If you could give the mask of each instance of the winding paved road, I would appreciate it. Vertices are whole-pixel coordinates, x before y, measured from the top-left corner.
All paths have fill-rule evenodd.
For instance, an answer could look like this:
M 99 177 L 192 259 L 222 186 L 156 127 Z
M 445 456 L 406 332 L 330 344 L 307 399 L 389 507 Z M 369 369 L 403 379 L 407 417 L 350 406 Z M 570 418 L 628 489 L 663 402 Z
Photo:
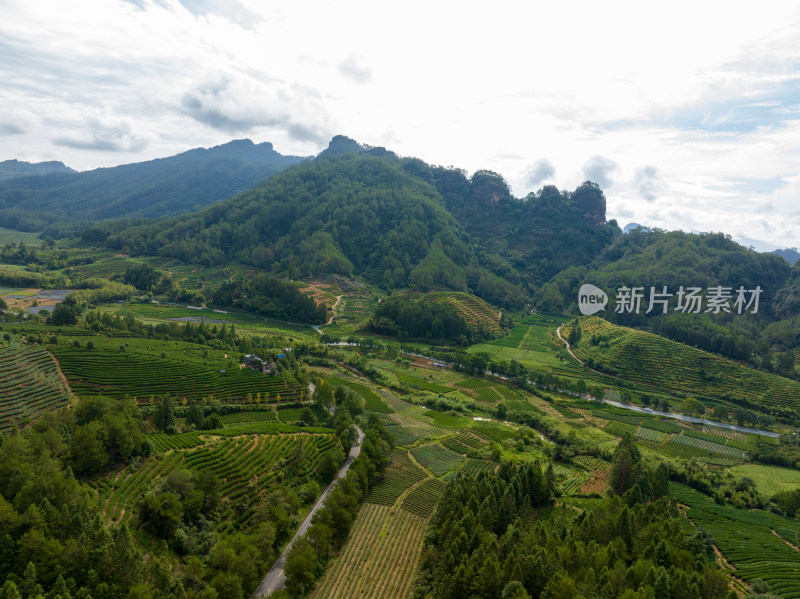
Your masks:
M 350 466 L 359 455 L 364 434 L 360 428 L 356 427 L 358 431 L 358 443 L 352 447 L 344 464 L 334 479 L 328 486 L 319 498 L 304 520 L 294 536 L 251 597 L 253 599 L 267 596 L 273 592 L 281 589 L 285 586 L 286 577 L 283 571 L 286 557 L 295 541 L 304 536 L 310 526 L 313 515 L 322 507 L 329 493 L 341 478 L 345 476 Z

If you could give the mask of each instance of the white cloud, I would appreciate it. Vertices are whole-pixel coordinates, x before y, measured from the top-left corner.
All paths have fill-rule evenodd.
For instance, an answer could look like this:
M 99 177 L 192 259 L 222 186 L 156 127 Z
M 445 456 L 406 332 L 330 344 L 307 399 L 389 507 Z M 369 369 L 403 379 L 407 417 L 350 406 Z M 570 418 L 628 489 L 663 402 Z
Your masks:
M 589 180 L 598 184 L 602 189 L 606 190 L 614 184 L 613 175 L 619 168 L 617 163 L 610 159 L 597 155 L 591 158 L 583 167 L 583 172 L 585 179 Z
M 549 160 L 545 159 L 539 159 L 528 167 L 525 174 L 525 183 L 530 188 L 534 188 L 546 180 L 552 179 L 555 174 L 555 168 Z
M 339 70 L 341 74 L 355 82 L 360 84 L 369 83 L 372 79 L 372 74 L 371 69 L 367 66 L 358 58 L 354 56 L 349 56 L 339 64 Z
M 28 111 L 24 110 L 17 110 L 0 116 L 0 136 L 9 135 L 21 135 L 30 132 L 33 128 L 37 121 L 35 115 Z
M 82 150 L 94 150 L 108 152 L 137 152 L 147 147 L 148 139 L 137 131 L 131 119 L 115 116 L 110 109 L 106 108 L 102 113 L 88 117 L 80 129 L 63 133 L 52 138 L 54 144 Z

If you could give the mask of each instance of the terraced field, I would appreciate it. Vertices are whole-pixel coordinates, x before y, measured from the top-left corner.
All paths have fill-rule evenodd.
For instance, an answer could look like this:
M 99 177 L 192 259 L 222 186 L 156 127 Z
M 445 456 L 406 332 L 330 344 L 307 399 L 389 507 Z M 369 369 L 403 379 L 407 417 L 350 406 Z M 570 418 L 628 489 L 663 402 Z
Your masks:
M 457 468 L 464 460 L 462 456 L 437 444 L 425 445 L 411 449 L 411 453 L 416 461 L 425 468 L 432 472 L 434 476 L 438 477 L 442 476 L 448 472 Z
M 212 472 L 219 480 L 221 494 L 231 503 L 220 526 L 225 526 L 234 520 L 238 526 L 246 526 L 252 515 L 251 507 L 262 493 L 275 486 L 281 486 L 287 482 L 286 472 L 291 471 L 293 484 L 298 484 L 314 478 L 323 453 L 332 447 L 335 442 L 334 434 L 311 434 L 305 433 L 265 435 L 252 435 L 223 438 L 211 436 L 211 440 L 196 449 L 182 449 L 200 440 L 193 432 L 170 437 L 159 435 L 150 436 L 151 440 L 158 439 L 159 451 L 170 451 L 166 454 L 153 456 L 137 468 L 125 469 L 95 483 L 98 493 L 103 502 L 105 515 L 113 521 L 121 522 L 135 519 L 137 504 L 146 489 L 155 481 L 166 476 L 176 468 L 197 472 L 204 471 Z
M 434 292 L 423 295 L 420 299 L 449 306 L 465 320 L 471 326 L 496 333 L 500 331 L 500 312 L 485 301 L 473 295 L 461 292 Z
M 388 506 L 394 504 L 403 492 L 410 488 L 413 484 L 427 477 L 426 473 L 413 463 L 406 452 L 396 451 L 391 454 L 391 460 L 382 478 L 376 482 L 364 502 Z
M 687 515 L 696 526 L 704 528 L 712 535 L 715 544 L 726 558 L 736 569 L 735 575 L 748 582 L 758 577 L 768 583 L 772 592 L 786 599 L 800 599 L 800 553 L 786 543 L 796 541 L 797 521 L 758 510 L 738 509 L 726 504 L 717 504 L 710 498 L 680 484 L 670 483 L 670 494 L 681 503 L 689 507 Z
M 248 394 L 255 397 L 258 393 L 274 402 L 279 394 L 282 400 L 293 401 L 300 397 L 300 388 L 296 385 L 288 385 L 282 378 L 267 376 L 250 369 L 239 369 L 238 364 L 230 368 L 219 368 L 219 362 L 207 361 L 201 355 L 207 348 L 190 343 L 151 341 L 139 339 L 111 340 L 98 337 L 93 341 L 95 349 L 78 348 L 65 344 L 55 345 L 52 349 L 74 392 L 81 396 L 103 395 L 120 398 L 128 396 L 144 400 L 164 394 L 191 399 L 212 396 L 224 399 L 244 399 Z M 120 350 L 121 344 L 126 346 L 124 351 Z
M 580 319 L 582 338 L 572 347 L 575 354 L 583 361 L 590 359 L 603 366 L 601 370 L 610 371 L 625 379 L 680 393 L 716 398 L 741 398 L 758 405 L 762 400 L 765 407 L 800 407 L 800 383 L 746 367 L 716 355 L 645 332 L 614 325 L 598 317 L 585 317 Z M 592 336 L 602 339 L 601 343 L 591 345 Z M 561 334 L 566 337 L 571 329 L 566 324 Z
M 0 431 L 32 421 L 45 412 L 65 407 L 69 404 L 70 390 L 53 357 L 48 351 L 37 345 L 25 345 L 14 343 L 6 345 L 0 344 Z

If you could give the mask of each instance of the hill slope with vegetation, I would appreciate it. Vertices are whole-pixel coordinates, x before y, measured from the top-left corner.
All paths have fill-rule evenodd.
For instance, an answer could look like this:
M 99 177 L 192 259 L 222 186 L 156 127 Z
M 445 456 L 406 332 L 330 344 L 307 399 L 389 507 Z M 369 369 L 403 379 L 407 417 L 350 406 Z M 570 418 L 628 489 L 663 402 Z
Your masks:
M 154 218 L 199 209 L 232 196 L 262 182 L 290 165 L 300 162 L 304 158 L 282 155 L 275 151 L 270 143 L 254 144 L 249 140 L 239 140 L 208 149 L 197 148 L 175 156 L 145 162 L 81 172 L 67 170 L 14 178 L 0 183 L 0 226 L 27 231 L 40 231 L 46 228 L 55 237 L 75 230 L 76 224 L 115 218 Z
M 800 411 L 800 382 L 756 370 L 716 355 L 639 330 L 617 326 L 598 317 L 585 317 L 564 326 L 561 334 L 572 340 L 572 352 L 590 367 L 622 378 L 651 385 L 656 389 L 666 389 L 710 400 L 720 400 L 750 408 L 754 407 L 777 415 L 797 415 Z

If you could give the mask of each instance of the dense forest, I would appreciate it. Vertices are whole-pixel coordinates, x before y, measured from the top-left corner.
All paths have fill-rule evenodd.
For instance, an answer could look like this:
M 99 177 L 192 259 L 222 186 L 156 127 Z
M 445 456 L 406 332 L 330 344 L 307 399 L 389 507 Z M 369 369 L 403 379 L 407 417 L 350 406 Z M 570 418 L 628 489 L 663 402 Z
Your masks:
M 222 306 L 235 306 L 257 314 L 294 322 L 318 324 L 325 322 L 327 312 L 324 304 L 317 304 L 314 299 L 299 291 L 297 287 L 291 283 L 278 280 L 262 272 L 251 276 L 233 278 L 223 283 L 213 296 L 214 304 Z
M 481 474 L 476 477 L 458 476 L 449 486 L 431 522 L 414 597 L 452 598 L 559 599 L 590 597 L 654 598 L 659 599 L 706 597 L 710 599 L 736 597 L 723 573 L 707 559 L 712 550 L 709 539 L 701 533 L 686 534 L 677 505 L 665 498 L 668 490 L 665 474 L 649 473 L 642 465 L 634 442 L 623 439 L 615 452 L 612 484 L 618 492 L 601 504 L 582 512 L 576 519 L 566 518 L 565 509 L 548 524 L 533 521 L 533 514 L 550 503 L 555 488 L 539 464 L 503 464 L 497 474 Z
M 455 310 L 448 305 L 411 299 L 399 296 L 392 296 L 378 305 L 369 321 L 368 330 L 375 333 L 398 338 L 402 340 L 423 340 L 431 342 L 444 342 L 462 344 L 473 343 L 478 340 L 478 335 Z
M 188 217 L 135 224 L 118 222 L 96 225 L 82 232 L 82 240 L 134 255 L 160 255 L 208 265 L 235 260 L 292 278 L 329 273 L 360 275 L 388 289 L 414 286 L 422 290 L 443 289 L 470 291 L 496 305 L 520 307 L 534 287 L 569 265 L 587 263 L 620 232 L 615 223 L 605 223 L 605 198 L 597 185 L 587 182 L 571 193 L 548 187 L 523 199 L 514 199 L 502 177 L 488 171 L 478 171 L 470 180 L 463 171 L 430 166 L 416 159 L 402 159 L 383 149 L 357 149 L 358 145 L 336 143 L 340 151 L 322 153 L 317 159 L 292 167 L 258 188 Z

